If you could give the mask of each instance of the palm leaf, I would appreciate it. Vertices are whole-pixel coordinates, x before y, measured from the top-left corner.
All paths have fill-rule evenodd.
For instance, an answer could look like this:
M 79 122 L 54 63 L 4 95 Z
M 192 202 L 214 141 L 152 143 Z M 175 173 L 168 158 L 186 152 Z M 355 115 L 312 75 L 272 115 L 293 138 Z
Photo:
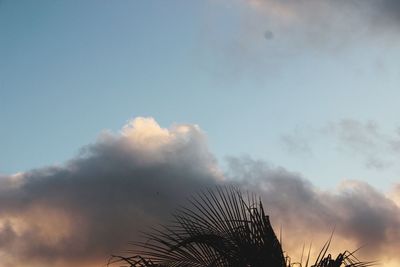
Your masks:
M 209 190 L 200 193 L 189 199 L 189 206 L 182 207 L 173 215 L 174 221 L 170 226 L 163 226 L 146 234 L 147 242 L 135 242 L 131 244 L 136 248 L 130 251 L 133 257 L 112 256 L 110 264 L 117 263 L 123 263 L 130 267 L 153 266 L 179 267 L 278 267 L 303 266 L 302 262 L 298 263 L 291 263 L 290 258 L 284 255 L 281 244 L 277 238 L 268 217 L 264 211 L 262 202 L 253 195 L 247 194 L 245 199 L 240 190 L 234 187 L 218 187 L 214 190 Z M 334 258 L 327 252 L 331 242 L 332 236 L 321 250 L 315 262 L 311 267 L 368 267 L 374 263 L 361 262 L 351 253 L 346 251 Z M 308 267 L 310 255 L 309 251 L 304 267 Z

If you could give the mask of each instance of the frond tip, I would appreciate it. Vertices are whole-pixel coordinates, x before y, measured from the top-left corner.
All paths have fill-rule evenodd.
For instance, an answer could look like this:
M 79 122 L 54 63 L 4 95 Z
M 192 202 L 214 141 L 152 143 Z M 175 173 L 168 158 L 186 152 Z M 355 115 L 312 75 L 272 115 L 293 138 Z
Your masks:
M 190 206 L 180 208 L 174 215 L 174 222 L 170 225 L 146 234 L 147 242 L 133 242 L 135 249 L 129 252 L 136 256 L 131 257 L 113 256 L 109 264 L 118 263 L 123 263 L 130 267 L 154 266 L 177 267 L 263 267 L 288 267 L 293 266 L 284 255 L 281 244 L 277 238 L 270 222 L 269 217 L 265 214 L 261 200 L 257 199 L 254 195 L 247 194 L 245 199 L 239 189 L 233 187 L 225 188 L 218 187 L 214 190 L 208 190 L 197 195 L 189 200 Z M 326 255 L 330 240 L 322 249 L 314 265 L 309 267 L 364 267 L 371 266 L 371 263 L 362 263 L 355 258 L 353 253 L 347 252 L 340 254 L 334 260 L 330 254 Z M 308 260 L 304 267 L 308 267 Z

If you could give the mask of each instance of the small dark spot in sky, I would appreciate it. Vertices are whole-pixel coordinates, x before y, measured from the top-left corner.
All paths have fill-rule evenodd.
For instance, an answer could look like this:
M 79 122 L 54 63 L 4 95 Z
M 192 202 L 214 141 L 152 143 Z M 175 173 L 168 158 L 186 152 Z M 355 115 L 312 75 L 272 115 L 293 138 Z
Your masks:
M 264 32 L 264 37 L 266 40 L 270 40 L 274 38 L 274 35 L 272 31 L 267 30 L 267 31 Z

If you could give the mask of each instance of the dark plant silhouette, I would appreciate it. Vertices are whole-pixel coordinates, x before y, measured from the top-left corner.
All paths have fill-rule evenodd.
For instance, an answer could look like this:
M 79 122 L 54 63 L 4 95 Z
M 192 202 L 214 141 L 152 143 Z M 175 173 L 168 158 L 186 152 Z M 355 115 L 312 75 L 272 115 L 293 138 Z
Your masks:
M 237 188 L 219 188 L 211 190 L 198 194 L 189 200 L 191 207 L 181 207 L 174 215 L 174 223 L 169 226 L 163 226 L 159 229 L 155 229 L 150 233 L 146 234 L 147 242 L 133 243 L 135 250 L 129 252 L 135 256 L 128 257 L 118 256 L 111 256 L 110 264 L 120 263 L 124 266 L 135 267 L 144 266 L 187 267 L 191 266 L 198 267 L 279 267 L 301 266 L 306 267 L 364 267 L 371 266 L 372 262 L 361 262 L 350 252 L 346 251 L 335 258 L 327 253 L 331 239 L 325 244 L 314 264 L 309 264 L 310 252 L 306 258 L 305 263 L 292 263 L 289 257 L 285 257 L 281 244 L 275 234 L 268 217 L 264 211 L 262 202 L 253 195 L 246 195 L 246 199 Z

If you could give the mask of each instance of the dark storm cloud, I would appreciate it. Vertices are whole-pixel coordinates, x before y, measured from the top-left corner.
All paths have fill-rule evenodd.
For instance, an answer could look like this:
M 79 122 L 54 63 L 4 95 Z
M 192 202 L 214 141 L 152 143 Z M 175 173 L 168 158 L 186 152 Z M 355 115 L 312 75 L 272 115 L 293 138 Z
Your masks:
M 286 232 L 299 236 L 300 244 L 285 243 L 291 248 L 299 247 L 308 237 L 321 235 L 325 240 L 335 225 L 337 239 L 353 241 L 355 245 L 364 244 L 375 250 L 394 248 L 400 244 L 400 214 L 398 206 L 392 200 L 368 185 L 360 182 L 346 182 L 340 189 L 329 192 L 319 190 L 299 174 L 271 166 L 264 162 L 243 158 L 230 158 L 228 172 L 222 176 L 213 157 L 208 151 L 204 135 L 196 125 L 177 125 L 169 129 L 162 129 L 152 119 L 138 119 L 126 126 L 119 135 L 105 133 L 95 143 L 84 148 L 80 155 L 63 166 L 43 168 L 0 178 L 0 250 L 3 256 L 0 260 L 0 264 L 11 266 L 41 266 L 45 265 L 60 266 L 99 266 L 105 263 L 108 255 L 126 247 L 127 241 L 138 240 L 140 232 L 158 224 L 168 223 L 172 211 L 179 205 L 186 203 L 186 197 L 199 190 L 217 185 L 235 184 L 246 190 L 258 193 L 262 196 L 265 207 L 275 225 L 281 224 Z M 394 189 L 394 198 L 399 194 Z

